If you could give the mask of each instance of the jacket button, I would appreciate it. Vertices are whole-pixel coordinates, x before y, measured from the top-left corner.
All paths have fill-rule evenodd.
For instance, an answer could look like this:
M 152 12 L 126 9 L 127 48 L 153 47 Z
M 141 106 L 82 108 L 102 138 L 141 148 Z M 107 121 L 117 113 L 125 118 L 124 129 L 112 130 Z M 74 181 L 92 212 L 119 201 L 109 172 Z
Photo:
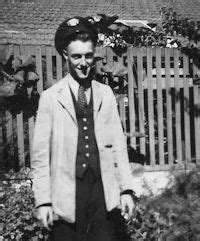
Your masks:
M 85 156 L 88 157 L 91 155 L 88 153 L 86 153 Z
M 85 163 L 81 165 L 83 166 L 81 167 L 84 167 L 85 169 L 86 165 Z
M 83 122 L 86 122 L 87 120 L 87 118 L 83 118 Z
M 83 130 L 87 130 L 88 128 L 89 127 L 85 126 L 84 125 Z
M 89 139 L 89 137 L 87 136 L 85 136 L 85 139 Z
M 89 148 L 89 145 L 87 144 L 86 143 L 85 148 Z

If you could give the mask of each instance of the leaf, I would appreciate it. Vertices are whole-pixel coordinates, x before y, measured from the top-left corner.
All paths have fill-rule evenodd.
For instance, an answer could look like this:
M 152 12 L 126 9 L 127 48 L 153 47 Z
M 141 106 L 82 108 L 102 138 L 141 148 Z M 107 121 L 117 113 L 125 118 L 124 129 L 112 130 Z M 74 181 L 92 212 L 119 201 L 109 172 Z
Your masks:
M 37 73 L 30 71 L 27 73 L 27 82 L 35 82 L 39 80 L 39 78 L 37 74 Z
M 25 55 L 23 55 L 21 56 L 22 62 L 21 68 L 26 67 L 30 65 L 32 65 L 36 62 L 35 61 L 32 57 L 28 55 L 29 56 Z
M 0 64 L 1 62 L 4 66 L 5 65 L 10 57 L 11 53 L 11 51 L 9 51 L 9 47 L 7 46 L 1 46 L 0 49 Z
M 122 63 L 118 63 L 114 65 L 114 70 L 113 68 L 112 74 L 113 76 L 120 77 L 126 75 L 128 72 L 127 66 L 126 68 Z
M 12 62 L 12 69 L 13 67 L 14 71 L 18 71 L 16 70 L 21 66 L 22 62 L 22 60 L 20 56 L 15 56 Z
M 12 66 L 15 72 L 16 71 L 19 69 L 34 65 L 35 62 L 33 58 L 29 55 L 21 55 L 19 56 L 14 56 L 14 58 L 12 62 Z
M 113 65 L 109 64 L 107 64 L 101 68 L 102 71 L 109 74 L 112 74 L 114 68 Z
M 15 95 L 15 91 L 17 84 L 16 82 L 6 82 L 1 85 L 0 86 L 0 96 L 4 96 L 6 97 Z
M 23 70 L 18 71 L 14 76 L 13 74 L 13 77 L 15 80 L 20 82 L 21 83 L 25 82 L 24 81 L 24 76 L 25 74 Z

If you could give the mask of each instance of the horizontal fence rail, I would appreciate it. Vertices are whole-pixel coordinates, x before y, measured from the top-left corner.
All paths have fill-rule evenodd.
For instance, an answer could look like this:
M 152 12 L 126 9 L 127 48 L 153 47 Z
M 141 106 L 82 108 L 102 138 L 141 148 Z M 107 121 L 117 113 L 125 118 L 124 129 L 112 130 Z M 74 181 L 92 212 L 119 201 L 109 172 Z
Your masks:
M 157 48 L 128 48 L 127 52 L 120 56 L 115 54 L 111 48 L 98 48 L 97 52 L 101 53 L 103 59 L 97 61 L 96 66 L 97 80 L 107 84 L 111 81 L 116 84 L 113 90 L 117 98 L 120 115 L 125 134 L 127 134 L 127 143 L 139 153 L 145 156 L 145 165 L 147 170 L 168 170 L 172 167 L 182 167 L 186 165 L 195 165 L 199 163 L 200 157 L 200 90 L 198 85 L 195 85 L 193 80 L 195 75 L 200 75 L 200 71 L 187 56 L 177 49 Z M 4 149 L 12 155 L 11 161 L 5 153 L 4 157 L 13 167 L 17 165 L 21 167 L 29 164 L 34 126 L 35 117 L 25 118 L 22 112 L 16 115 L 11 115 L 9 111 L 4 111 L 1 115 L 1 122 Z M 61 58 L 56 51 L 54 47 L 48 46 L 23 46 L 11 45 L 9 47 L 12 55 L 31 55 L 35 58 L 36 64 L 36 69 L 39 76 L 39 80 L 37 84 L 37 89 L 40 94 L 45 89 L 54 84 L 65 75 L 67 68 Z M 102 71 L 103 66 L 111 68 L 120 64 L 127 69 L 127 73 L 123 76 L 112 76 Z

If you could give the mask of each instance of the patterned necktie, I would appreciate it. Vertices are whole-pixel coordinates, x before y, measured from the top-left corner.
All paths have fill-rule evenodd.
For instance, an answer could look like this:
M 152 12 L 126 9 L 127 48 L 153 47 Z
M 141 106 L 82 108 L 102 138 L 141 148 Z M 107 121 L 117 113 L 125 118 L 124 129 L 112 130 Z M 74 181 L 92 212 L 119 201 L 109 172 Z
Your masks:
M 85 90 L 83 86 L 81 85 L 80 84 L 78 91 L 78 102 L 80 109 L 84 112 L 87 106 L 87 101 L 85 93 Z

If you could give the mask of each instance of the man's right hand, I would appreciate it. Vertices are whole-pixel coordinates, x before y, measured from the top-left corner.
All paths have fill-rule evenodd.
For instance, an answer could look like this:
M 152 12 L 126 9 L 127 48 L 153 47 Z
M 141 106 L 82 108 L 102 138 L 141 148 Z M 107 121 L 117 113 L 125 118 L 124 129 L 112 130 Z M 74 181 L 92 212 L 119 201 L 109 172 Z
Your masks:
M 53 223 L 53 210 L 51 206 L 41 206 L 37 208 L 37 218 L 41 221 L 45 228 L 48 228 L 46 229 L 50 230 L 50 227 Z

